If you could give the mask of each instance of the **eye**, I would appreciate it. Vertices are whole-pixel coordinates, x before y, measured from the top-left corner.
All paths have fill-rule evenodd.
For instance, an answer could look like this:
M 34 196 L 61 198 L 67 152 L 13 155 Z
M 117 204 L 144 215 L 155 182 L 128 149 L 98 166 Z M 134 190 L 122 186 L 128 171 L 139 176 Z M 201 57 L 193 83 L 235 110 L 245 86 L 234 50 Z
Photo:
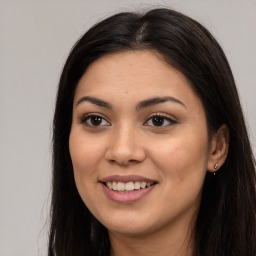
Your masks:
M 177 122 L 172 119 L 168 117 L 161 115 L 154 115 L 147 119 L 147 122 L 146 120 L 145 125 L 149 126 L 164 127 L 169 125 L 174 124 Z
M 88 126 L 94 127 L 105 126 L 109 126 L 110 124 L 109 122 L 105 120 L 102 116 L 94 114 L 89 114 L 85 116 L 84 116 L 81 121 L 83 123 Z

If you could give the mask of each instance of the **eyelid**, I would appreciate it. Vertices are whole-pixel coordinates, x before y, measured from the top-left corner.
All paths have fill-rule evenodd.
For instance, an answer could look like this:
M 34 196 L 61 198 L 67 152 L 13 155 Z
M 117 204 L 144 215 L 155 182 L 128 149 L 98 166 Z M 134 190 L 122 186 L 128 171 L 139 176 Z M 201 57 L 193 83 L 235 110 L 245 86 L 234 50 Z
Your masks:
M 93 127 L 95 128 L 105 126 L 110 126 L 111 124 L 109 120 L 103 115 L 99 113 L 93 112 L 85 114 L 80 118 L 80 121 L 81 123 L 86 125 L 89 127 Z M 169 122 L 169 125 L 159 126 L 158 127 L 165 127 L 174 124 L 178 123 L 177 122 L 176 118 L 172 117 L 169 116 L 171 115 L 164 113 L 153 113 L 149 116 L 148 116 L 146 120 L 143 124 L 143 125 L 150 126 L 154 126 L 152 125 L 147 125 L 146 123 L 151 119 L 156 116 L 159 117 L 163 118 Z M 108 125 L 103 125 L 95 126 L 87 124 L 86 122 L 90 117 L 94 117 L 92 116 L 98 116 L 100 117 L 108 123 Z M 158 126 L 155 126 L 156 127 Z
M 159 128 L 168 126 L 174 124 L 178 123 L 177 122 L 174 117 L 170 117 L 170 115 L 169 114 L 159 113 L 154 113 L 152 114 L 148 117 L 144 123 L 144 125 L 151 119 L 154 117 L 159 117 L 163 118 L 169 122 L 169 125 L 161 126 L 155 126 L 153 127 L 157 127 Z M 148 126 L 153 126 L 151 125 L 145 125 Z
M 84 124 L 89 127 L 93 127 L 95 128 L 105 126 L 110 126 L 111 124 L 108 120 L 104 115 L 98 113 L 92 112 L 93 113 L 88 113 L 83 115 L 80 119 L 80 121 L 83 125 Z M 94 126 L 87 124 L 86 122 L 90 117 L 94 117 L 92 116 L 96 116 L 100 117 L 108 123 L 108 125 L 104 125 Z

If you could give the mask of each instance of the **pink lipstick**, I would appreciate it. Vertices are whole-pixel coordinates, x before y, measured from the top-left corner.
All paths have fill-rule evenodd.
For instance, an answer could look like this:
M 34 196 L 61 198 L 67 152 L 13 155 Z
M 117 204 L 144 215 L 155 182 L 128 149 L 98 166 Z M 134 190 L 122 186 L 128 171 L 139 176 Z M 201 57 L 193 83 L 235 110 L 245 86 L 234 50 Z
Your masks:
M 154 189 L 157 182 L 151 179 L 150 179 L 135 175 L 131 175 L 125 176 L 113 175 L 115 176 L 109 176 L 105 178 L 103 178 L 100 182 L 102 186 L 102 188 L 106 196 L 113 201 L 117 202 L 118 203 L 132 203 L 137 201 L 144 197 Z

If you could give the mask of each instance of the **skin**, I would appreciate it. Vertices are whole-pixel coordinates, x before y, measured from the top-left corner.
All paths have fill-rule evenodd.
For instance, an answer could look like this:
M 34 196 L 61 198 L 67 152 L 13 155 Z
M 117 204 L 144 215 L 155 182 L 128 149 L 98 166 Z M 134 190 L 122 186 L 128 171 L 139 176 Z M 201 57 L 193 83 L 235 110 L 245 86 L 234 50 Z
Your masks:
M 208 135 L 204 108 L 200 100 L 183 74 L 164 62 L 158 53 L 151 51 L 128 51 L 104 56 L 92 63 L 79 81 L 74 97 L 73 118 L 69 142 L 70 151 L 77 188 L 82 199 L 92 213 L 108 230 L 111 243 L 111 255 L 192 255 L 193 243 L 193 230 L 200 203 L 203 183 L 207 171 L 214 171 L 214 164 L 219 163 L 218 169 L 224 162 L 227 154 L 228 142 L 228 132 L 226 127 L 222 126 L 216 135 L 210 140 Z M 111 175 L 139 175 L 158 182 L 146 196 L 135 202 L 123 204 L 112 201 L 104 194 L 100 180 Z M 182 103 L 168 101 L 138 109 L 139 102 L 156 97 L 173 97 Z M 111 109 L 96 104 L 86 100 L 78 102 L 84 96 L 95 97 L 112 105 Z M 90 112 L 103 118 L 99 126 L 93 126 L 91 117 L 85 118 Z M 157 114 L 166 118 L 161 126 L 154 125 L 152 117 Z

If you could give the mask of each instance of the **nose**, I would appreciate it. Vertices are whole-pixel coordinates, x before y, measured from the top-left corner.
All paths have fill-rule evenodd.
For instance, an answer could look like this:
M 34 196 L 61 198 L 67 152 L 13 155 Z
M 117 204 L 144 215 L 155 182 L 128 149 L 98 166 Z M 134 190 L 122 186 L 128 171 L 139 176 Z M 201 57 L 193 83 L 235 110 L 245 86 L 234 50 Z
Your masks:
M 143 143 L 138 133 L 135 128 L 130 127 L 120 127 L 120 128 L 113 130 L 112 137 L 111 135 L 109 146 L 106 151 L 105 156 L 106 159 L 111 162 L 120 165 L 125 166 L 129 165 L 133 163 L 137 163 L 142 162 L 145 158 L 146 155 L 145 152 Z

